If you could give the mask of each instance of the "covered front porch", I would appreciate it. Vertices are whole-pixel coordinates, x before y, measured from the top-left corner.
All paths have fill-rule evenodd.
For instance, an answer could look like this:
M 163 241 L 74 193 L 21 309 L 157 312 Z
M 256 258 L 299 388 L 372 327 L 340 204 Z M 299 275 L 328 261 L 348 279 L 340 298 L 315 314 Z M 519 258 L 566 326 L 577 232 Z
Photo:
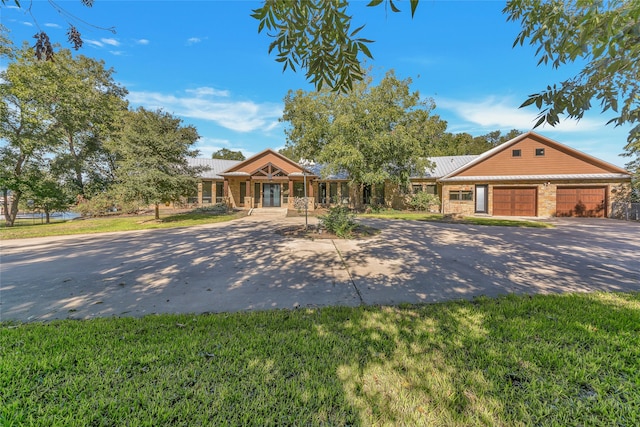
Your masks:
M 225 179 L 222 183 L 225 202 L 232 208 L 249 210 L 253 208 L 271 208 L 304 209 L 306 196 L 306 205 L 308 210 L 313 210 L 315 206 L 314 180 L 318 178 L 315 174 L 287 158 L 272 150 L 265 151 L 244 161 L 219 174 Z

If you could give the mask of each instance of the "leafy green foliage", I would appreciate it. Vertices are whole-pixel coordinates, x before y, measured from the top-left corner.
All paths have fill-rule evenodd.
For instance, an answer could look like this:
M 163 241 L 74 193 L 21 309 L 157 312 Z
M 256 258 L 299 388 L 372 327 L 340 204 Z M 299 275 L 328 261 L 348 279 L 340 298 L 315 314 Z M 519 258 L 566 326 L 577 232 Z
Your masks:
M 264 0 L 262 7 L 253 10 L 252 17 L 259 21 L 258 32 L 265 30 L 272 32 L 268 35 L 274 39 L 269 47 L 269 54 L 275 49 L 277 53 L 276 61 L 283 64 L 283 71 L 289 68 L 295 72 L 297 67 L 304 68 L 308 80 L 319 90 L 326 86 L 334 90 L 344 92 L 351 90 L 355 82 L 363 80 L 366 74 L 361 67 L 359 55 L 374 59 L 368 46 L 374 41 L 358 36 L 365 26 L 351 30 L 352 18 L 348 13 L 348 0 L 310 0 L 300 1 L 278 0 Z M 384 3 L 393 12 L 401 12 L 395 0 L 371 0 L 367 6 L 374 7 Z M 410 0 L 411 15 L 415 14 L 419 0 Z
M 373 86 L 371 77 L 354 85 L 353 90 L 347 93 L 324 90 L 317 92 L 291 91 L 286 95 L 283 121 L 290 123 L 286 130 L 287 146 L 293 147 L 300 157 L 322 163 L 325 167 L 322 173 L 327 175 L 347 172 L 353 183 L 380 184 L 388 180 L 397 183 L 406 182 L 413 173 L 425 169 L 430 143 L 440 136 L 446 127 L 446 123 L 437 116 L 430 115 L 434 105 L 430 100 L 422 100 L 418 92 L 410 92 L 411 79 L 399 80 L 393 72 L 388 72 L 377 86 Z
M 197 176 L 204 168 L 190 167 L 187 162 L 187 157 L 196 157 L 197 151 L 190 148 L 199 137 L 194 126 L 181 126 L 182 121 L 165 112 L 159 111 L 149 111 L 141 107 L 134 111 L 129 111 L 124 118 L 124 124 L 117 139 L 110 141 L 109 148 L 117 156 L 116 181 L 113 190 L 119 200 L 126 202 L 138 202 L 143 206 L 156 205 L 156 217 L 159 218 L 159 203 L 174 202 L 191 194 L 197 186 Z
M 56 53 L 56 59 L 51 66 L 51 73 L 47 78 L 49 90 L 40 92 L 39 97 L 50 107 L 52 117 L 61 133 L 61 143 L 57 150 L 53 151 L 55 155 L 54 166 L 69 185 L 74 193 L 90 197 L 93 193 L 103 191 L 113 178 L 113 158 L 104 145 L 106 140 L 113 137 L 121 113 L 126 110 L 126 89 L 114 81 L 112 69 L 106 69 L 103 61 L 99 61 L 80 55 L 73 57 L 69 49 L 62 49 Z
M 50 213 L 66 211 L 75 200 L 74 195 L 69 192 L 67 187 L 55 176 L 50 171 L 48 165 L 45 163 L 37 165 L 29 165 L 34 169 L 28 172 L 30 178 L 23 194 L 23 203 L 27 204 L 27 210 L 38 210 L 45 213 L 46 223 L 50 223 Z
M 440 205 L 440 200 L 437 195 L 426 193 L 428 192 L 420 191 L 416 193 L 407 197 L 407 205 L 414 210 L 421 211 L 429 211 L 432 207 Z
M 342 206 L 330 207 L 328 214 L 319 217 L 320 224 L 323 228 L 341 238 L 346 238 L 350 237 L 357 224 L 355 221 L 355 215 L 346 207 Z
M 521 21 L 522 30 L 513 45 L 522 45 L 526 42 L 537 47 L 538 64 L 550 64 L 554 69 L 575 61 L 585 62 L 584 67 L 577 75 L 558 84 L 550 85 L 544 90 L 529 97 L 521 106 L 535 105 L 541 111 L 536 126 L 547 123 L 553 126 L 558 124 L 562 115 L 580 120 L 591 107 L 595 99 L 603 112 L 610 110 L 618 114 L 609 122 L 617 125 L 629 124 L 633 126 L 627 138 L 626 155 L 637 157 L 628 165 L 640 173 L 640 54 L 640 2 L 624 0 L 599 1 L 561 0 L 542 1 L 538 0 L 509 0 L 504 10 L 510 21 Z
M 283 63 L 283 71 L 290 67 L 294 72 L 298 66 L 305 68 L 307 78 L 320 90 L 324 85 L 344 91 L 352 87 L 354 82 L 362 80 L 364 74 L 361 69 L 357 54 L 361 53 L 370 58 L 373 58 L 367 45 L 371 40 L 356 37 L 364 26 L 351 30 L 351 18 L 347 12 L 348 1 L 344 0 L 310 0 L 306 1 L 266 0 L 260 8 L 254 10 L 251 16 L 259 21 L 258 31 L 261 32 L 265 29 L 275 32 L 269 35 L 274 39 L 269 48 L 269 54 L 276 48 L 277 54 L 276 62 Z
M 50 107 L 40 96 L 41 92 L 50 92 L 51 87 L 46 78 L 52 72 L 53 64 L 35 61 L 31 49 L 23 49 L 14 53 L 14 59 L 5 70 L 0 71 L 0 138 L 5 142 L 0 149 L 0 187 L 3 191 L 12 195 L 10 205 L 6 196 L 4 200 L 5 221 L 8 226 L 13 225 L 22 196 L 38 178 L 36 173 L 43 162 L 46 154 L 59 143 L 60 132 L 55 126 Z
M 62 50 L 56 54 L 56 61 L 37 61 L 31 48 L 26 46 L 8 56 L 13 59 L 1 74 L 0 137 L 7 142 L 2 148 L 2 158 L 0 162 L 0 185 L 12 192 L 14 205 L 8 208 L 7 224 L 11 223 L 24 192 L 29 191 L 33 200 L 39 199 L 42 206 L 52 206 L 52 188 L 60 189 L 58 203 L 69 196 L 94 194 L 105 190 L 113 178 L 114 157 L 104 146 L 104 142 L 113 135 L 118 116 L 126 107 L 125 90 L 112 79 L 113 71 L 104 69 L 104 63 L 80 55 L 74 59 L 68 50 Z M 46 186 L 38 181 L 43 178 L 40 172 L 46 170 Z M 43 201 L 43 191 L 49 194 Z
M 212 159 L 236 160 L 240 161 L 245 160 L 245 157 L 241 151 L 236 151 L 230 150 L 226 148 L 222 148 L 212 154 Z
M 493 148 L 522 134 L 524 132 L 514 129 L 503 135 L 500 130 L 492 131 L 487 134 L 475 137 L 467 133 L 463 133 L 455 134 L 447 132 L 433 142 L 430 152 L 435 156 L 479 155 Z

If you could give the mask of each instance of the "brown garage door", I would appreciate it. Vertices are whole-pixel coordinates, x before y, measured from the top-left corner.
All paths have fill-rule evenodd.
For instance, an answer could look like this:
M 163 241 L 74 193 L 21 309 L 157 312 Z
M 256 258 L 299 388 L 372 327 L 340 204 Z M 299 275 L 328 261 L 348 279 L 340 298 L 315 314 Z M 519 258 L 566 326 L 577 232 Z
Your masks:
M 502 216 L 536 216 L 537 212 L 537 187 L 530 188 L 514 187 L 494 187 L 493 192 L 493 215 Z
M 606 187 L 561 187 L 557 189 L 556 216 L 598 217 L 604 217 L 606 214 Z

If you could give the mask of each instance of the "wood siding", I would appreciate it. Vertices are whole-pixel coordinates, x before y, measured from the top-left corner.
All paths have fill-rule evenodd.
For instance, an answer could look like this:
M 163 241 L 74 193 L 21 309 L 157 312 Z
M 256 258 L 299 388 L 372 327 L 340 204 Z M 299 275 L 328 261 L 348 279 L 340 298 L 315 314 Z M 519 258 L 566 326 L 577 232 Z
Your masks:
M 500 216 L 537 216 L 537 187 L 493 187 L 493 215 Z
M 556 216 L 567 217 L 565 216 L 590 217 L 605 217 L 607 213 L 606 187 L 557 187 Z
M 534 135 L 529 136 L 511 145 L 478 163 L 460 172 L 455 176 L 511 176 L 534 175 L 571 174 L 592 174 L 613 173 L 620 172 L 613 167 L 609 167 L 606 163 L 596 161 L 585 156 L 576 151 Z M 544 155 L 536 157 L 536 149 L 544 149 Z M 512 154 L 513 150 L 520 150 L 520 156 L 515 158 Z
M 302 170 L 292 162 L 281 156 L 280 156 L 269 150 L 255 157 L 252 157 L 228 170 L 228 172 L 244 172 L 250 174 L 255 172 L 269 163 L 289 174 L 294 173 L 302 173 Z

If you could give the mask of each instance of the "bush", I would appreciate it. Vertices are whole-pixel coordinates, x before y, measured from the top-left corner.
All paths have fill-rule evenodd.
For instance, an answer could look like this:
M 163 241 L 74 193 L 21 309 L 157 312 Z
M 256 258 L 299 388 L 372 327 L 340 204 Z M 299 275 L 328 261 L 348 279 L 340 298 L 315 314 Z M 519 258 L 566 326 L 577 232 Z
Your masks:
M 209 213 L 221 215 L 223 214 L 227 214 L 229 211 L 228 206 L 224 203 L 216 203 L 215 205 L 209 206 L 200 207 L 194 210 L 194 212 L 203 213 Z
M 424 192 L 418 192 L 418 193 L 408 196 L 408 200 L 406 202 L 409 207 L 417 211 L 426 211 L 430 210 L 432 206 L 439 206 L 440 202 L 439 198 L 435 195 Z
M 329 214 L 319 217 L 320 223 L 323 228 L 339 237 L 344 238 L 350 237 L 352 232 L 356 228 L 355 216 L 348 208 L 340 206 L 329 208 Z

